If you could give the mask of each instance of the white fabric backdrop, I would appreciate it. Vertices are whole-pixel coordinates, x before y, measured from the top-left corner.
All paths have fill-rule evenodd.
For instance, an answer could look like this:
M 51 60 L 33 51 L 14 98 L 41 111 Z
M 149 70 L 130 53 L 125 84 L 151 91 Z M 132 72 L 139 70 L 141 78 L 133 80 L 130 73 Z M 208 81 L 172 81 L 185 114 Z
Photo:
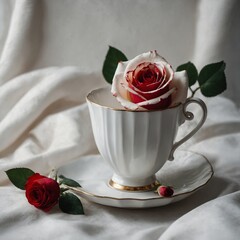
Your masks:
M 240 115 L 238 107 L 240 102 L 239 92 L 240 88 L 238 67 L 240 63 L 239 48 L 240 26 L 240 17 L 238 13 L 240 2 L 236 0 L 162 1 L 126 0 L 122 1 L 98 0 L 89 1 L 85 0 L 0 0 L 0 103 L 0 204 L 1 208 L 0 225 L 0 239 L 77 239 L 121 239 L 127 237 L 131 239 L 238 239 L 240 219 Z M 215 176 L 207 186 L 189 198 L 178 203 L 161 208 L 136 210 L 118 209 L 100 206 L 83 200 L 86 216 L 73 216 L 60 213 L 57 209 L 47 215 L 28 204 L 22 191 L 11 186 L 5 175 L 4 171 L 10 168 L 20 166 L 29 167 L 46 175 L 54 167 L 58 167 L 78 159 L 82 156 L 97 153 L 91 130 L 88 111 L 85 101 L 85 95 L 92 89 L 105 85 L 100 72 L 109 44 L 123 50 L 129 58 L 146 51 L 156 48 L 175 67 L 184 62 L 191 60 L 199 67 L 214 61 L 225 60 L 227 64 L 228 91 L 223 94 L 230 99 L 222 97 L 211 99 L 205 99 L 209 110 L 207 122 L 198 134 L 185 145 L 185 149 L 190 149 L 204 154 L 214 166 Z

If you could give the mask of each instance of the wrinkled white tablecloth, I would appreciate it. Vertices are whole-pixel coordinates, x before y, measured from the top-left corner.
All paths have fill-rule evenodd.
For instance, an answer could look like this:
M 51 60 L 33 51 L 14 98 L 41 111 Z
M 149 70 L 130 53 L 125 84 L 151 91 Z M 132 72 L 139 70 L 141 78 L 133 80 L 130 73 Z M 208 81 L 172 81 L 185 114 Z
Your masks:
M 87 239 L 121 239 L 126 238 L 130 240 L 150 239 L 171 240 L 169 239 L 234 240 L 240 239 L 240 119 L 239 104 L 239 53 L 239 29 L 234 25 L 240 17 L 235 13 L 240 2 L 232 0 L 191 1 L 185 0 L 169 2 L 165 1 L 112 1 L 108 0 L 96 1 L 53 0 L 49 1 L 39 0 L 18 0 L 14 1 L 0 0 L 0 49 L 1 53 L 0 68 L 0 240 L 23 239 L 45 240 L 52 239 L 64 240 Z M 225 59 L 227 67 L 228 90 L 224 96 L 208 99 L 202 97 L 208 106 L 208 118 L 202 129 L 182 147 L 205 155 L 213 166 L 215 173 L 211 181 L 205 186 L 187 199 L 167 206 L 150 209 L 121 209 L 98 205 L 82 199 L 85 215 L 74 215 L 63 214 L 56 207 L 49 213 L 45 213 L 28 204 L 23 192 L 10 184 L 4 171 L 14 167 L 28 167 L 42 174 L 48 174 L 52 168 L 56 168 L 75 161 L 81 161 L 82 157 L 97 153 L 92 133 L 89 115 L 85 99 L 86 94 L 92 89 L 105 85 L 100 70 L 108 44 L 121 48 L 130 55 L 134 56 L 151 48 L 157 48 L 176 65 L 193 58 L 199 67 L 211 61 Z M 179 137 L 185 134 L 188 128 L 187 122 L 179 133 Z M 201 113 L 196 111 L 196 122 Z

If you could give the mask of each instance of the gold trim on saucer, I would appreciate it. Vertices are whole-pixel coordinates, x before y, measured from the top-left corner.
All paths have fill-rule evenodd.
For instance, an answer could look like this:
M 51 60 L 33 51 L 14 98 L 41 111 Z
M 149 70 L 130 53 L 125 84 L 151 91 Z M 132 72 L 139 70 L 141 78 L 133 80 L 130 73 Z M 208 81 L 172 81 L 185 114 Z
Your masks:
M 150 191 L 154 189 L 158 186 L 160 186 L 160 183 L 157 181 L 154 182 L 150 184 L 142 186 L 127 186 L 119 184 L 115 182 L 111 179 L 109 182 L 109 184 L 112 188 L 123 191 L 129 191 L 133 192 L 146 191 Z

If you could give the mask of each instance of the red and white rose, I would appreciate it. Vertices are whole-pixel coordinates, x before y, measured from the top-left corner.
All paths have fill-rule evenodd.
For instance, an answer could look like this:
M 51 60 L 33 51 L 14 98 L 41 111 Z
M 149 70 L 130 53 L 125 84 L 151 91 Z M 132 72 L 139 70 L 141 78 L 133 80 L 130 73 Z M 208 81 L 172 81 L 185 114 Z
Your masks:
M 187 96 L 188 84 L 188 77 L 186 71 L 174 72 L 170 64 L 155 51 L 150 51 L 142 54 L 129 61 L 119 63 L 114 76 L 113 79 L 111 92 L 121 104 L 124 107 L 131 110 L 141 110 L 148 109 L 146 110 L 163 109 L 175 106 L 186 101 Z

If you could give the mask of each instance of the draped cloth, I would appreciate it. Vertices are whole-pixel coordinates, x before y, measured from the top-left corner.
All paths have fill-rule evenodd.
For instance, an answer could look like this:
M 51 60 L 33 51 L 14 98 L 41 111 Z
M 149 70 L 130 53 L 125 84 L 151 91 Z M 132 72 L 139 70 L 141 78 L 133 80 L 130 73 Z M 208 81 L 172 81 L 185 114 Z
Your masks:
M 240 86 L 238 82 L 240 60 L 239 0 L 210 0 L 150 1 L 133 0 L 117 1 L 103 0 L 99 1 L 71 0 L 1 0 L 0 5 L 0 187 L 0 239 L 93 239 L 159 239 L 163 240 L 176 239 L 238 239 L 240 234 L 240 127 L 239 96 Z M 223 94 L 215 98 L 206 98 L 198 94 L 207 104 L 209 114 L 206 122 L 200 131 L 182 147 L 182 148 L 204 154 L 213 166 L 215 173 L 211 181 L 203 188 L 188 198 L 177 203 L 152 209 L 119 209 L 95 204 L 82 199 L 85 212 L 84 216 L 63 215 L 56 207 L 48 214 L 36 209 L 27 202 L 24 192 L 11 185 L 4 171 L 16 167 L 27 167 L 46 176 L 54 168 L 87 158 L 91 166 L 91 157 L 98 153 L 93 137 L 88 109 L 85 100 L 87 93 L 93 89 L 106 85 L 101 74 L 101 68 L 109 45 L 119 48 L 130 58 L 148 50 L 157 49 L 175 68 L 180 64 L 191 60 L 200 68 L 206 64 L 223 60 L 227 63 L 226 73 L 229 89 Z M 186 124 L 179 133 L 179 137 L 183 136 L 190 127 Z M 200 118 L 200 112 L 196 112 L 195 121 Z

